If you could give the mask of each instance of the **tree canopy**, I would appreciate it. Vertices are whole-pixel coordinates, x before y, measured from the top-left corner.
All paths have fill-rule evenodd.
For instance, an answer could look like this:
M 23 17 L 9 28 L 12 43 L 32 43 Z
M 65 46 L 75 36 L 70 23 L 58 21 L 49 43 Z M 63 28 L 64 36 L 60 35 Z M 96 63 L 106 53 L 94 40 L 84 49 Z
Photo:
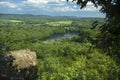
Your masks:
M 105 20 L 106 20 L 103 25 L 100 26 L 99 29 L 101 31 L 101 35 L 99 35 L 97 41 L 96 39 L 97 43 L 97 47 L 103 48 L 101 49 L 109 54 L 109 55 L 114 56 L 120 57 L 120 49 L 119 51 L 120 45 L 120 0 L 74 0 L 72 1 L 77 3 L 78 6 L 79 4 L 81 9 L 85 7 L 86 7 L 86 6 L 88 2 L 92 2 L 93 3 L 95 7 L 101 6 L 100 12 L 104 13 L 106 16 Z M 66 0 L 68 1 L 70 0 Z

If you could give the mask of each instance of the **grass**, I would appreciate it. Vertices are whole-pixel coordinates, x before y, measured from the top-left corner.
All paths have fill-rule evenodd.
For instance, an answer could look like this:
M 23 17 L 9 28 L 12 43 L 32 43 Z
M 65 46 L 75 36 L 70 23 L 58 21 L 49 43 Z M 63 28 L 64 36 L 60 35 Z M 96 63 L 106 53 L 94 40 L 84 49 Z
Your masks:
M 69 25 L 73 22 L 71 21 L 57 21 L 59 22 L 54 22 L 46 23 L 51 26 L 56 26 L 65 25 Z
M 19 22 L 17 23 L 21 22 L 25 22 L 23 20 L 19 20 L 11 19 L 0 19 L 0 22 L 4 22 L 2 23 L 6 22 L 15 23 Z
M 21 20 L 8 20 L 11 22 L 15 22 L 13 23 L 18 22 L 25 22 Z

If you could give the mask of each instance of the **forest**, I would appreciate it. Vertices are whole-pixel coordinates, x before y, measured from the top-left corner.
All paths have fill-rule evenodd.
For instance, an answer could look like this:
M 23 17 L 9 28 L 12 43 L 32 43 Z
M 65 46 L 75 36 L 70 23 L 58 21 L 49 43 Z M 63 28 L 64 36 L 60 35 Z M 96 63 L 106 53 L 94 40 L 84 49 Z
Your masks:
M 29 49 L 36 52 L 37 56 L 38 66 L 38 80 L 120 80 L 120 66 L 117 62 L 116 58 L 112 57 L 97 47 L 95 45 L 98 35 L 101 35 L 99 28 L 105 21 L 103 18 L 87 18 L 69 17 L 65 16 L 63 17 L 57 16 L 35 15 L 28 14 L 24 15 L 18 14 L 0 14 L 0 54 L 6 54 L 6 52 L 11 51 L 25 49 Z M 97 25 L 95 29 L 92 29 L 93 24 L 96 20 L 99 24 L 100 25 Z

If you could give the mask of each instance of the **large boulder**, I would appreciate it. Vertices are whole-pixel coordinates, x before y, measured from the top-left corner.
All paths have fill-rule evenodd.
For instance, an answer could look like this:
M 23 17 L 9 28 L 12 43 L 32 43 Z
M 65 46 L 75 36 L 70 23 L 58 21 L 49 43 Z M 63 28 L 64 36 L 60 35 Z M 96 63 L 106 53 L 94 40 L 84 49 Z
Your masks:
M 13 61 L 13 66 L 16 66 L 17 64 L 17 69 L 23 68 L 27 68 L 31 66 L 36 66 L 37 64 L 36 53 L 29 50 L 21 50 L 17 51 L 10 51 L 7 55 L 8 57 L 11 56 L 16 59 Z
M 1 78 L 0 80 L 4 77 L 4 80 L 5 80 L 6 77 L 6 80 L 36 80 L 37 78 L 37 70 L 38 72 L 37 67 L 37 60 L 36 53 L 31 51 L 28 49 L 27 50 L 23 50 L 13 51 L 8 52 L 1 61 L 2 61 L 3 64 L 4 62 L 4 70 L 3 68 L 4 76 L 2 72 L 1 74 Z M 6 70 L 6 74 L 5 72 Z

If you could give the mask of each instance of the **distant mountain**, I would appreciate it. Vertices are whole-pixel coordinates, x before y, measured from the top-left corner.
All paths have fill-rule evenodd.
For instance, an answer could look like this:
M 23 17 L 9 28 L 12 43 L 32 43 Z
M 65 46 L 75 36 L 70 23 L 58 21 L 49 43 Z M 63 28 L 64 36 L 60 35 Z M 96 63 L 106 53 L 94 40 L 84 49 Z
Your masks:
M 34 18 L 39 19 L 40 18 L 47 19 L 51 19 L 51 17 L 54 21 L 54 19 L 57 20 L 62 20 L 62 19 L 66 20 L 71 19 L 75 19 L 80 18 L 78 19 L 82 18 L 81 19 L 85 18 L 85 19 L 92 18 L 90 17 L 87 18 L 88 17 L 83 17 L 69 16 L 56 16 L 44 15 L 40 15 L 26 14 L 8 14 L 0 13 L 0 18 L 7 19 L 24 19 L 22 18 L 26 19 L 30 19 Z M 95 17 L 94 16 L 94 18 L 95 18 Z M 96 18 L 97 18 L 97 17 L 96 16 Z
M 44 15 L 39 15 L 27 14 L 8 14 L 0 13 L 0 19 L 1 17 L 5 17 L 10 16 L 8 17 L 12 16 L 11 17 L 15 16 L 19 17 L 17 16 L 21 17 L 25 16 L 26 17 L 39 17 L 52 18 L 50 17 L 55 18 L 53 17 L 60 18 L 78 18 L 75 16 L 56 16 Z

